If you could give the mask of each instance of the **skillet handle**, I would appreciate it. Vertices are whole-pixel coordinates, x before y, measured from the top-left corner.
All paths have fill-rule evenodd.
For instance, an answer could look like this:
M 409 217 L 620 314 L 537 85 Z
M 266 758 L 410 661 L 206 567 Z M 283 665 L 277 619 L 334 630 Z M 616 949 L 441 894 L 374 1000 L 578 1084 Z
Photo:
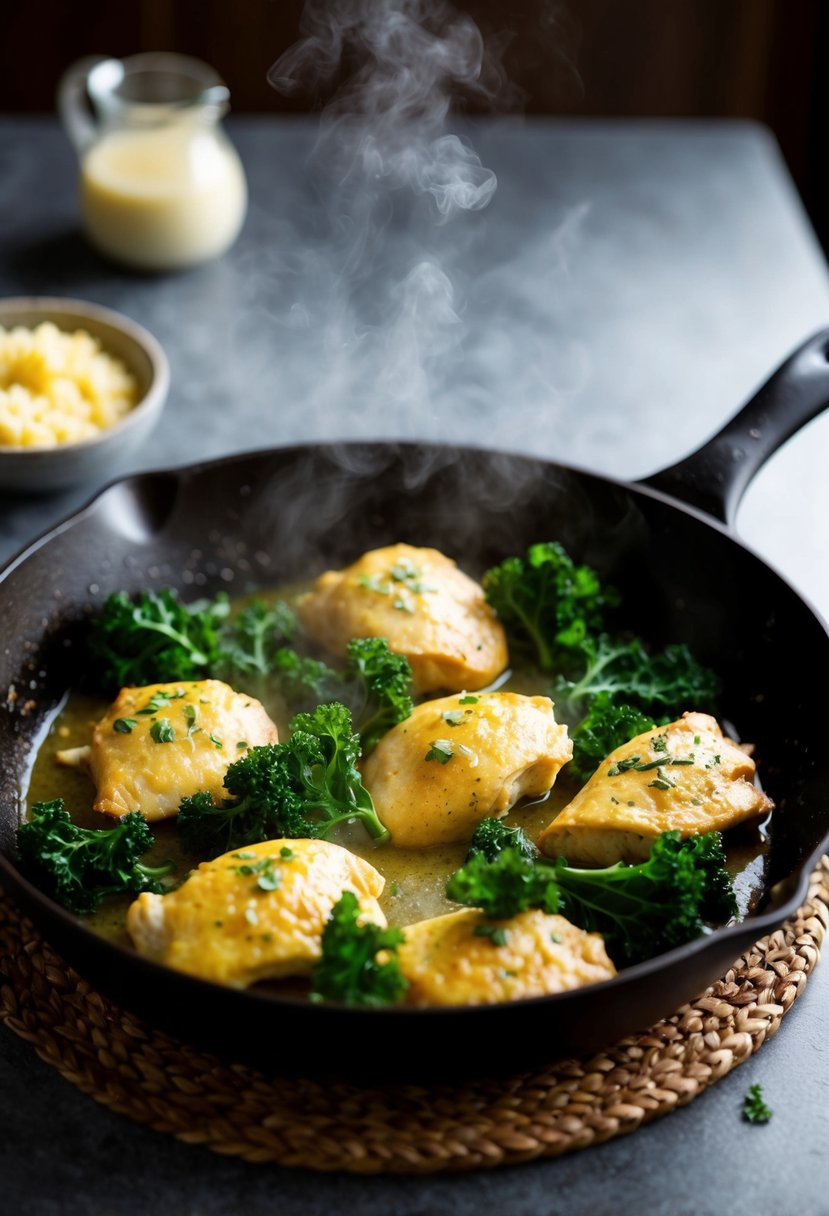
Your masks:
M 829 405 L 829 329 L 824 329 L 812 337 L 783 363 L 749 402 L 718 432 L 701 447 L 683 460 L 642 480 L 639 484 L 657 489 L 687 504 L 702 510 L 732 527 L 739 504 L 750 482 L 763 465 L 788 439 Z

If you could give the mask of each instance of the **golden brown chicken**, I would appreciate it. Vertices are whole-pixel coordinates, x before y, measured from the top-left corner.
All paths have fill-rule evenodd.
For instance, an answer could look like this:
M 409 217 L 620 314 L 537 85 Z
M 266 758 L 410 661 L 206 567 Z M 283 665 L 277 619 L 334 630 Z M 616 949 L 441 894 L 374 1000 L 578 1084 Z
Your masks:
M 322 840 L 280 839 L 248 846 L 201 864 L 180 888 L 167 895 L 142 893 L 128 909 L 127 928 L 138 952 L 174 968 L 205 979 L 240 988 L 265 979 L 308 974 L 320 956 L 322 931 L 333 907 L 345 890 L 356 894 L 364 917 L 384 927 L 386 921 L 377 902 L 385 881 L 369 863 L 341 847 Z
M 602 936 L 581 930 L 562 917 L 534 910 L 503 920 L 490 920 L 478 909 L 465 909 L 408 926 L 405 930 L 405 942 L 398 951 L 400 969 L 409 982 L 407 1002 L 417 1005 L 478 1005 L 557 993 L 612 978 L 617 972 L 607 955 Z
M 202 790 L 212 793 L 217 801 L 224 796 L 223 781 L 226 768 L 250 747 L 279 741 L 277 731 L 260 702 L 215 679 L 124 688 L 94 729 L 91 746 L 57 753 L 59 762 L 88 768 L 97 789 L 94 810 L 116 817 L 139 810 L 150 823 L 176 815 L 182 798 Z
M 312 590 L 298 605 L 298 614 L 307 633 L 330 651 L 343 657 L 349 640 L 356 637 L 384 637 L 393 651 L 406 656 L 412 667 L 414 687 L 421 693 L 438 690 L 480 689 L 493 681 L 509 664 L 504 630 L 484 598 L 481 587 L 458 569 L 455 563 L 437 550 L 398 544 L 368 552 L 347 569 L 326 572 L 318 578 Z
M 363 764 L 363 778 L 379 815 L 398 847 L 424 847 L 468 840 L 482 817 L 504 815 L 523 797 L 542 797 L 549 792 L 562 766 L 573 754 L 566 726 L 556 723 L 551 699 L 504 692 L 456 695 L 419 704 L 410 716 L 386 734 Z
M 677 721 L 639 735 L 611 753 L 577 795 L 543 831 L 537 843 L 547 856 L 562 857 L 575 864 L 611 865 L 620 860 L 638 862 L 647 858 L 653 840 L 663 831 L 678 830 L 683 837 L 715 830 L 722 831 L 739 823 L 765 815 L 774 807 L 772 803 L 753 783 L 755 765 L 752 759 L 722 732 L 715 719 L 703 713 L 687 713 Z

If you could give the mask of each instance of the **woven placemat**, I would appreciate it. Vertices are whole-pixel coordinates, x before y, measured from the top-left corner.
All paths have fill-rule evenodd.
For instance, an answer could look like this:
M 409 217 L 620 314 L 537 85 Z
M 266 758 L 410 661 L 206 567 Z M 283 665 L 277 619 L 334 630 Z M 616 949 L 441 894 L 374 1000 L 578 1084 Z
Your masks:
M 71 970 L 4 898 L 0 898 L 0 1021 L 35 1047 L 39 1056 L 79 1088 L 113 1110 L 180 1139 L 255 1162 L 366 1173 L 458 1171 L 558 1156 L 626 1133 L 687 1103 L 746 1059 L 777 1031 L 817 962 L 829 918 L 829 858 L 815 870 L 806 904 L 778 931 L 760 941 L 700 997 L 650 1029 L 589 1058 L 568 1060 L 511 1078 L 442 1086 L 376 1086 L 267 1078 L 248 1066 L 226 1064 L 179 1042 L 116 1007 Z

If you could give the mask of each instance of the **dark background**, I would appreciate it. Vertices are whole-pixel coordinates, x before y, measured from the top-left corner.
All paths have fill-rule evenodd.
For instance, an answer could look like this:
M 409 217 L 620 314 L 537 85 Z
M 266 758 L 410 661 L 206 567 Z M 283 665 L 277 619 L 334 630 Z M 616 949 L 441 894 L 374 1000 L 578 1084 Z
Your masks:
M 486 36 L 503 42 L 503 64 L 516 89 L 502 106 L 532 114 L 580 116 L 721 117 L 754 119 L 772 127 L 825 247 L 829 245 L 829 176 L 826 145 L 829 132 L 829 4 L 814 0 L 455 0 L 456 6 L 472 15 Z M 79 56 L 96 52 L 121 56 L 144 50 L 179 50 L 211 62 L 227 82 L 236 112 L 303 112 L 324 104 L 325 94 L 284 98 L 267 85 L 267 68 L 298 38 L 303 0 L 50 0 L 0 0 L 0 112 L 50 112 L 56 83 L 63 69 Z M 458 105 L 473 112 L 482 108 L 480 100 L 459 97 Z

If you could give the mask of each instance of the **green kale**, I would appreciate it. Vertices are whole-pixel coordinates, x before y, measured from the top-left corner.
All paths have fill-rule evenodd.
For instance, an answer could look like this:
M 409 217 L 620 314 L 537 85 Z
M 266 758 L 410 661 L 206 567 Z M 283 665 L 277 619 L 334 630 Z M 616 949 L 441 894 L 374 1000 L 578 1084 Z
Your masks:
M 110 595 L 89 629 L 88 642 L 91 659 L 90 668 L 97 686 L 108 692 L 128 686 L 201 679 L 220 663 L 222 655 L 221 628 L 229 613 L 229 603 L 226 596 L 220 594 L 213 601 L 201 601 L 188 605 L 181 602 L 174 591 L 168 589 L 155 592 L 143 592 L 131 599 L 124 591 Z
M 466 858 L 467 862 L 480 853 L 489 862 L 494 861 L 499 854 L 508 848 L 515 849 L 524 859 L 535 860 L 540 852 L 521 827 L 509 827 L 503 820 L 493 817 L 486 817 L 479 822 L 472 837 Z
M 766 1123 L 772 1118 L 773 1112 L 766 1104 L 763 1098 L 762 1088 L 760 1084 L 753 1084 L 749 1088 L 744 1100 L 743 1109 L 743 1118 L 749 1122 L 759 1124 Z
M 629 703 L 614 700 L 609 692 L 603 691 L 597 695 L 591 704 L 587 714 L 571 733 L 573 745 L 573 758 L 568 773 L 573 772 L 583 782 L 589 778 L 603 760 L 614 750 L 638 735 L 654 728 L 657 724 L 651 717 Z
M 321 698 L 328 697 L 340 682 L 340 676 L 325 663 L 310 656 L 300 654 L 294 649 L 283 647 L 274 652 L 271 670 L 276 678 L 283 696 L 290 704 L 295 705 L 307 697 Z
M 449 878 L 447 896 L 458 903 L 482 909 L 487 916 L 502 920 L 533 907 L 560 914 L 580 928 L 603 935 L 609 954 L 618 965 L 631 965 L 698 937 L 705 931 L 705 921 L 721 922 L 736 914 L 737 909 L 719 833 L 711 833 L 682 840 L 678 831 L 665 832 L 653 842 L 648 860 L 632 866 L 621 862 L 603 869 L 583 869 L 570 866 L 565 860 L 527 859 L 516 848 L 506 848 L 491 862 L 480 852 Z
M 361 738 L 363 756 L 373 749 L 380 737 L 397 724 L 410 716 L 413 708 L 411 693 L 412 671 L 408 660 L 403 656 L 392 652 L 386 639 L 378 637 L 351 639 L 347 648 L 346 678 L 352 680 L 359 690 L 362 706 L 355 717 Z
M 231 671 L 244 674 L 250 673 L 265 676 L 273 669 L 279 649 L 294 639 L 297 629 L 296 616 L 288 605 L 281 600 L 268 605 L 258 600 L 254 600 L 226 625 L 222 633 L 222 661 Z
M 94 659 L 92 671 L 96 685 L 108 693 L 124 686 L 200 679 L 274 675 L 287 701 L 294 704 L 306 696 L 322 697 L 340 683 L 340 677 L 322 661 L 301 654 L 289 646 L 297 632 L 296 616 L 282 600 L 269 605 L 254 600 L 231 620 L 228 597 L 221 592 L 212 600 L 202 600 L 188 606 L 182 603 L 173 589 L 138 594 L 133 600 L 123 591 L 110 596 L 89 629 L 88 644 Z
M 105 896 L 146 891 L 157 892 L 163 890 L 160 880 L 175 868 L 171 862 L 158 866 L 147 866 L 138 859 L 152 847 L 154 839 L 145 819 L 138 811 L 128 814 L 112 829 L 86 829 L 76 825 L 65 810 L 62 798 L 51 801 L 35 803 L 31 808 L 29 820 L 17 829 L 17 843 L 22 862 L 36 873 L 47 890 L 57 901 L 78 914 L 87 914 L 95 910 Z
M 404 942 L 404 933 L 398 928 L 383 928 L 371 922 L 359 922 L 360 908 L 354 892 L 345 891 L 333 908 L 322 934 L 322 956 L 312 972 L 311 1001 L 336 1001 L 352 1005 L 381 1006 L 393 1003 L 402 998 L 409 985 L 400 970 L 395 950 Z
M 554 694 L 564 718 L 574 724 L 574 771 L 585 780 L 608 753 L 635 735 L 688 709 L 713 709 L 719 683 L 711 671 L 699 664 L 685 645 L 671 645 L 652 655 L 639 638 L 619 639 L 606 633 L 605 612 L 619 604 L 616 590 L 603 587 L 592 568 L 576 565 L 557 542 L 532 545 L 525 558 L 511 557 L 486 573 L 483 582 L 486 597 L 505 625 L 511 650 L 529 655 L 542 670 L 555 673 Z
M 660 652 L 649 654 L 640 640 L 618 641 L 604 634 L 590 640 L 585 650 L 587 661 L 586 669 L 579 679 L 569 682 L 559 681 L 558 689 L 570 713 L 591 703 L 603 693 L 663 722 L 687 709 L 704 709 L 712 707 L 718 691 L 718 681 L 713 672 L 699 664 L 685 645 L 670 645 Z
M 581 669 L 581 656 L 587 638 L 604 630 L 604 612 L 618 604 L 618 593 L 612 588 L 603 588 L 596 573 L 587 565 L 576 565 L 558 542 L 544 542 L 531 545 L 525 557 L 510 557 L 486 572 L 483 578 L 485 597 L 503 623 L 512 651 L 528 656 L 543 671 L 553 671 L 563 666 L 568 669 L 575 663 Z
M 360 753 L 359 735 L 353 733 L 349 711 L 337 702 L 318 706 L 312 713 L 296 714 L 291 723 L 289 742 L 254 747 L 228 767 L 223 784 L 232 796 L 217 805 L 205 791 L 183 799 L 176 824 L 186 846 L 194 851 L 216 855 L 233 848 L 280 837 L 325 837 L 340 822 L 359 820 L 377 843 L 387 840 L 390 834 L 380 821 L 355 765 Z

